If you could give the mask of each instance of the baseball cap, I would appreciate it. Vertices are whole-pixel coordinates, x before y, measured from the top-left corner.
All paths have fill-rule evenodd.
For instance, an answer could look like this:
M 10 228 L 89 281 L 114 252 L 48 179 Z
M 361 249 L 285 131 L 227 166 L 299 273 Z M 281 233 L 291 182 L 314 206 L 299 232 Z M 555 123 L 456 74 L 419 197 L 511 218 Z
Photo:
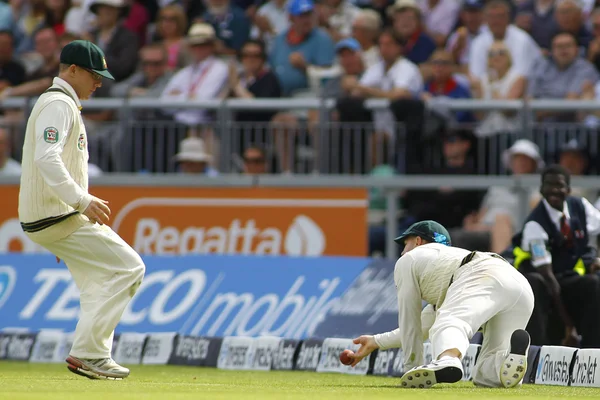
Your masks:
M 297 16 L 314 10 L 314 4 L 312 0 L 291 0 L 288 6 L 288 13 L 293 16 Z
M 84 68 L 89 69 L 102 76 L 109 79 L 114 80 L 112 74 L 108 71 L 104 53 L 100 48 L 91 42 L 86 40 L 76 40 L 67 44 L 62 50 L 60 56 L 60 64 L 75 65 Z
M 484 5 L 482 0 L 465 0 L 463 4 L 463 8 L 465 9 L 478 10 L 482 9 Z
M 444 244 L 444 245 L 451 246 L 451 240 L 450 235 L 444 226 L 433 220 L 425 220 L 413 224 L 401 235 L 394 240 L 396 243 L 404 245 L 404 240 L 410 236 L 418 236 L 428 241 L 428 242 Z
M 343 49 L 348 49 L 354 51 L 360 51 L 361 49 L 359 42 L 356 39 L 352 38 L 346 38 L 341 40 L 337 43 L 335 47 L 335 51 L 337 52 Z

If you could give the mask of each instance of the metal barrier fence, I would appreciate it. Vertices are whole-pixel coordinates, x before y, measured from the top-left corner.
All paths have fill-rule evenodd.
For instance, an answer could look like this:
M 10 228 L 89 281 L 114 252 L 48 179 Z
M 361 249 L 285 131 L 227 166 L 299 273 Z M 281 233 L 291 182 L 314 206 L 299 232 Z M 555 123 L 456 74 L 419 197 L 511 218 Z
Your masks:
M 529 212 L 529 193 L 531 189 L 539 187 L 540 177 L 536 175 L 504 176 L 440 176 L 423 175 L 413 176 L 389 177 L 355 176 L 310 176 L 252 175 L 225 174 L 216 179 L 194 175 L 170 174 L 109 174 L 89 179 L 92 185 L 143 187 L 226 187 L 230 188 L 259 187 L 284 188 L 355 188 L 376 189 L 384 194 L 386 198 L 385 212 L 386 242 L 386 257 L 393 259 L 398 258 L 398 247 L 393 240 L 398 232 L 398 220 L 399 212 L 397 200 L 402 192 L 409 189 L 437 189 L 444 186 L 460 190 L 486 189 L 496 186 L 511 188 L 519 196 L 518 225 L 520 226 Z M 600 191 L 600 177 L 572 177 L 570 186 L 584 189 L 592 189 Z M 2 185 L 19 183 L 19 177 L 0 177 L 0 198 L 2 194 Z
M 335 99 L 230 99 L 219 101 L 166 102 L 158 99 L 131 99 L 112 98 L 84 101 L 84 111 L 113 110 L 113 117 L 101 121 L 86 119 L 91 161 L 107 172 L 172 172 L 177 169 L 172 156 L 177 153 L 180 141 L 190 133 L 205 137 L 209 151 L 214 155 L 214 165 L 222 174 L 241 171 L 243 150 L 251 144 L 260 144 L 266 151 L 271 172 L 282 172 L 332 174 L 367 174 L 374 166 L 385 164 L 393 165 L 399 173 L 407 172 L 407 158 L 418 152 L 419 170 L 429 170 L 443 164 L 442 146 L 437 133 L 431 138 L 419 137 L 417 142 L 427 142 L 420 150 L 414 148 L 415 141 L 407 141 L 408 135 L 419 136 L 421 132 L 409 132 L 404 123 L 398 122 L 388 127 L 393 134 L 385 136 L 377 135 L 373 122 L 344 123 L 335 121 Z M 593 160 L 599 158 L 598 128 L 580 123 L 537 123 L 532 113 L 542 110 L 570 112 L 600 111 L 600 102 L 551 100 L 517 101 L 448 100 L 436 99 L 428 103 L 428 110 L 515 111 L 519 116 L 518 130 L 512 133 L 500 132 L 492 136 L 478 139 L 475 146 L 476 172 L 480 174 L 507 174 L 506 169 L 501 161 L 501 153 L 519 138 L 530 138 L 539 145 L 543 156 L 548 161 L 552 161 L 560 146 L 574 138 L 587 147 Z M 23 113 L 10 119 L 4 119 L 4 125 L 10 125 L 14 158 L 20 159 L 23 134 L 28 113 L 36 99 L 30 98 L 10 98 L 2 101 L 2 109 L 9 115 L 13 109 Z M 210 118 L 203 124 L 185 125 L 174 121 L 170 116 L 174 110 L 200 109 L 210 112 Z M 265 122 L 242 122 L 235 119 L 237 111 L 263 116 L 284 111 L 285 117 Z M 375 99 L 365 101 L 365 108 L 375 111 L 389 108 L 390 101 Z M 599 173 L 598 168 L 594 162 L 590 172 Z

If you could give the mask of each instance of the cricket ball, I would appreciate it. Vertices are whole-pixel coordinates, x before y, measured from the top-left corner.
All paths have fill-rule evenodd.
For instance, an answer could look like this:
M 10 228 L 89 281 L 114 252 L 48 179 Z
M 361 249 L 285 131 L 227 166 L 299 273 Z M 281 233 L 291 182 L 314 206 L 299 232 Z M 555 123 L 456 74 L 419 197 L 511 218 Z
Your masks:
M 345 349 L 340 355 L 340 360 L 342 364 L 346 365 L 350 365 L 353 361 L 353 359 L 349 356 L 354 355 L 354 352 L 351 350 Z

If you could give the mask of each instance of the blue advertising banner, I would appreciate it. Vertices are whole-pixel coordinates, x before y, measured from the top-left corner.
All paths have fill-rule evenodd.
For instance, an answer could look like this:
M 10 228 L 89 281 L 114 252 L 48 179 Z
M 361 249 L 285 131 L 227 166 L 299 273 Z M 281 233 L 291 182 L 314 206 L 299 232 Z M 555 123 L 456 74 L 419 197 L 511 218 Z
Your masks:
M 278 336 L 293 339 L 301 339 L 312 336 L 318 324 L 369 263 L 367 258 L 331 257 L 308 258 L 223 256 L 208 255 L 204 256 L 170 257 L 152 256 L 143 257 L 147 268 L 143 284 L 124 313 L 116 332 L 177 332 L 184 335 L 203 336 Z M 76 325 L 79 309 L 79 293 L 65 264 L 56 264 L 52 255 L 1 255 L 0 260 L 0 329 L 13 328 L 27 328 L 33 331 L 44 329 L 59 329 L 72 332 Z
M 395 261 L 380 259 L 371 262 L 356 279 L 342 297 L 330 310 L 327 316 L 316 328 L 314 335 L 320 337 L 354 338 L 366 334 L 375 334 L 390 331 L 398 327 L 398 316 L 397 295 L 393 277 Z

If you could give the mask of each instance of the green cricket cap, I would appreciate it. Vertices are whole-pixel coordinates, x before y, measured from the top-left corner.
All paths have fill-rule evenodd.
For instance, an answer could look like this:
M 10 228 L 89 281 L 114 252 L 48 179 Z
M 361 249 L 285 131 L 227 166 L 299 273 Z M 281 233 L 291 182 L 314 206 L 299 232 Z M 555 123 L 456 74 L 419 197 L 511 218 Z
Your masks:
M 91 70 L 108 79 L 114 80 L 114 78 L 108 70 L 104 53 L 98 46 L 87 40 L 76 40 L 67 44 L 62 50 L 60 56 L 60 63 L 63 64 L 74 65 Z
M 410 236 L 418 236 L 428 241 L 428 242 L 444 244 L 444 245 L 451 246 L 451 240 L 450 235 L 445 227 L 435 221 L 429 220 L 425 220 L 413 224 L 400 236 L 394 240 L 396 243 L 404 245 L 404 240 Z

